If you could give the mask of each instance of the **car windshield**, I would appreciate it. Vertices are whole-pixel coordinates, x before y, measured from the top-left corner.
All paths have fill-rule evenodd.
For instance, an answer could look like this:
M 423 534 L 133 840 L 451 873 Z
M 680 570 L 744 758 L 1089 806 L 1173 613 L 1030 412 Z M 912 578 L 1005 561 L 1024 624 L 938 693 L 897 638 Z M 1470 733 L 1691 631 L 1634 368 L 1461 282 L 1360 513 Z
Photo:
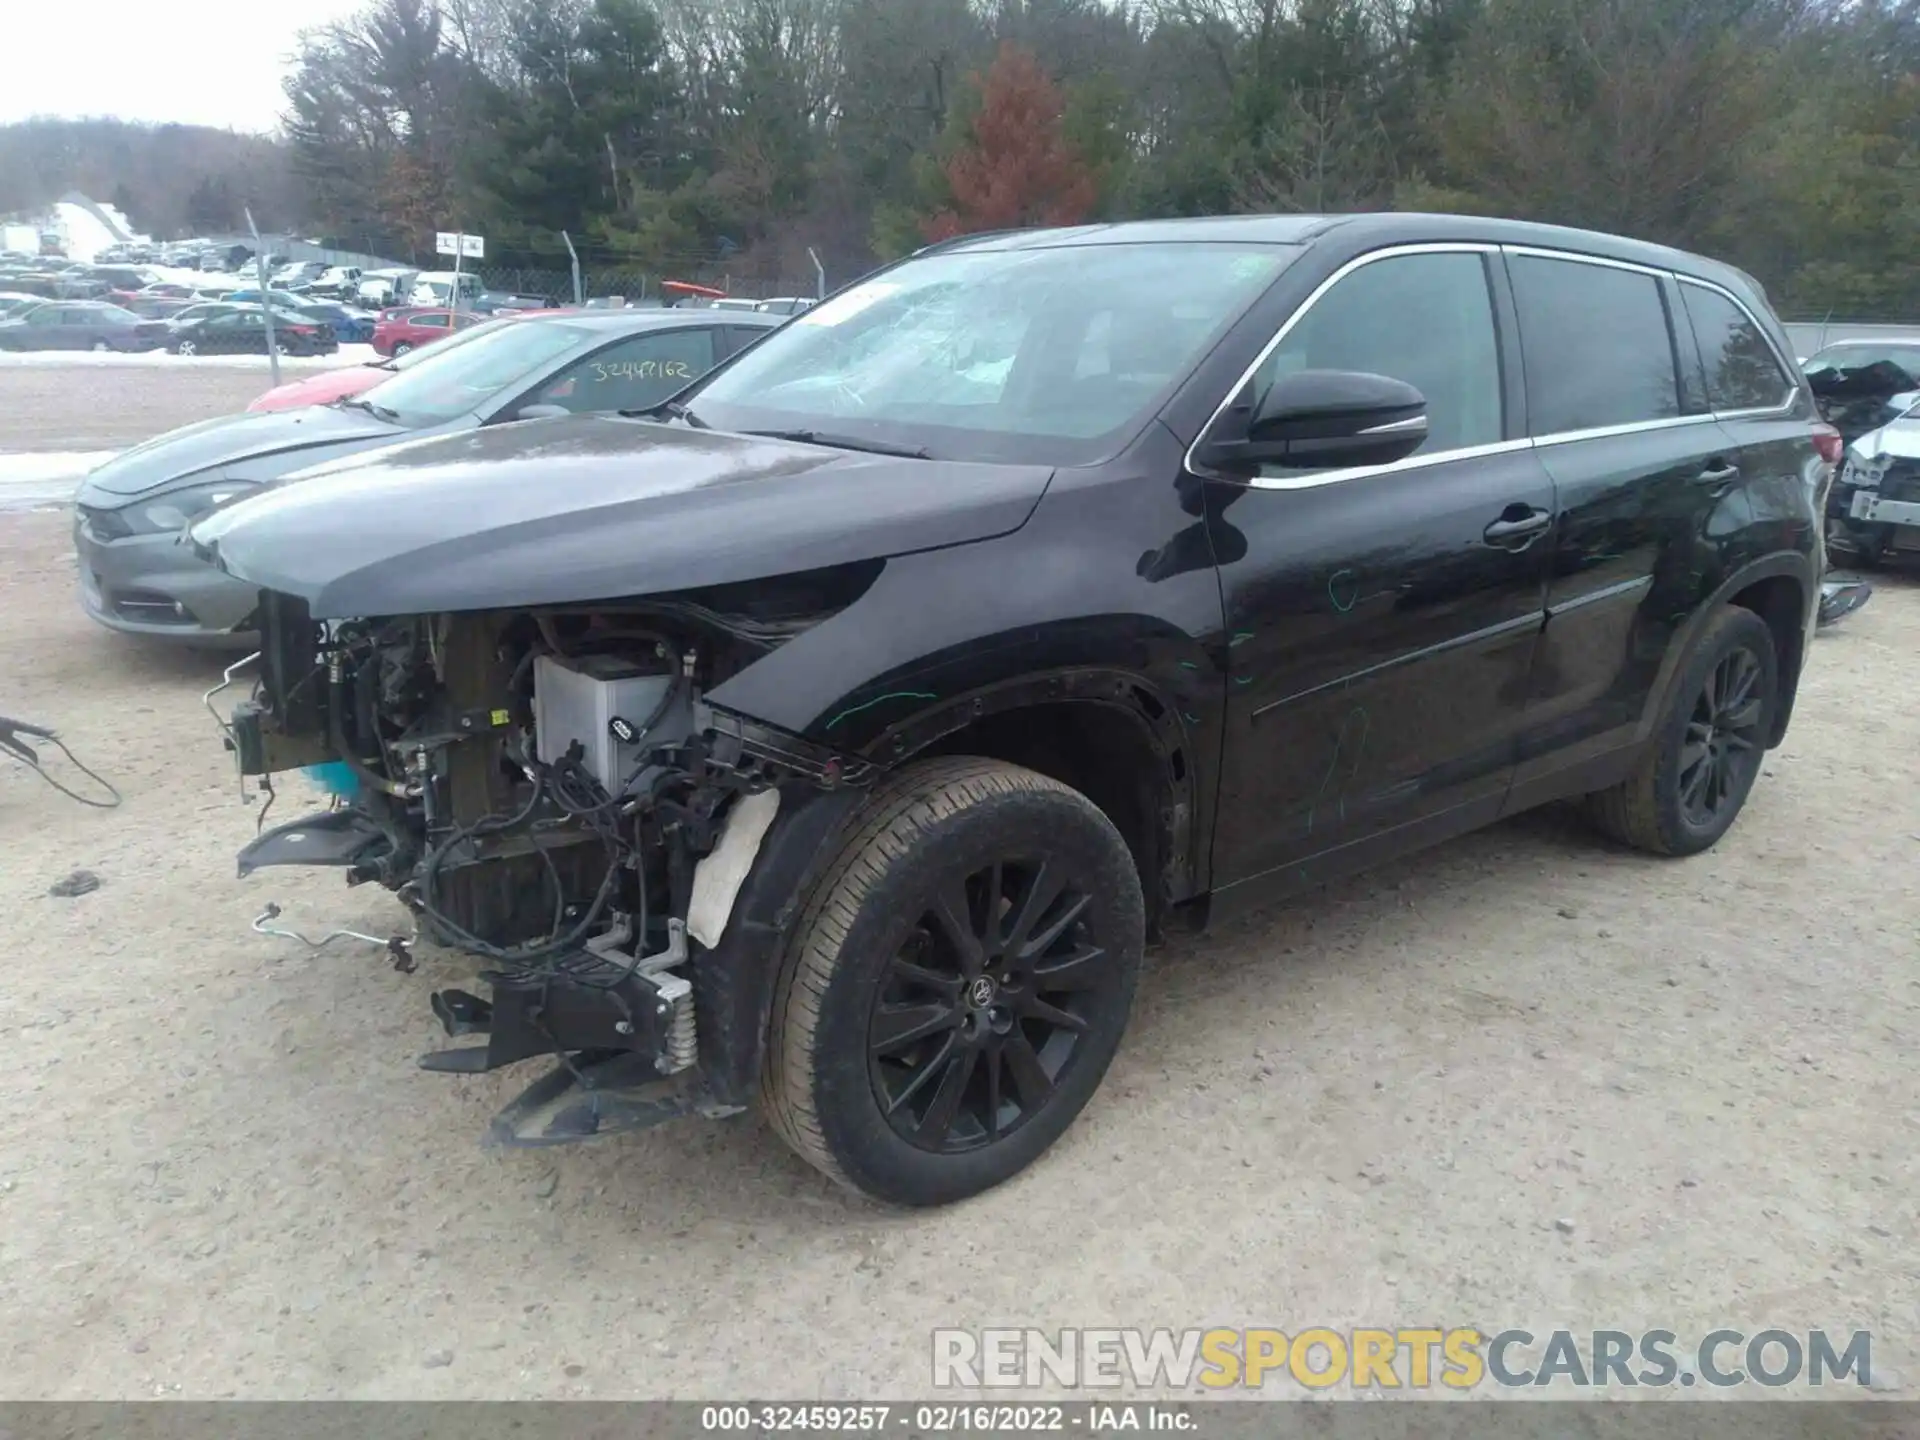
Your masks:
M 1904 347 L 1864 344 L 1831 347 L 1816 354 L 1804 365 L 1807 373 L 1864 369 L 1883 362 L 1891 364 L 1910 374 L 1920 375 L 1920 346 Z
M 1139 425 L 1215 339 L 1299 252 L 1288 246 L 1168 241 L 937 254 L 907 262 L 803 312 L 714 376 L 688 400 L 695 419 L 725 430 L 809 432 L 913 447 L 946 458 L 1080 464 L 1100 458 Z
M 367 392 L 365 398 L 393 414 L 399 424 L 415 427 L 439 424 L 471 411 L 534 369 L 572 350 L 595 332 L 585 327 L 551 322 L 521 322 L 474 328 L 457 345 L 451 340 L 437 343 L 422 353 L 423 358 Z

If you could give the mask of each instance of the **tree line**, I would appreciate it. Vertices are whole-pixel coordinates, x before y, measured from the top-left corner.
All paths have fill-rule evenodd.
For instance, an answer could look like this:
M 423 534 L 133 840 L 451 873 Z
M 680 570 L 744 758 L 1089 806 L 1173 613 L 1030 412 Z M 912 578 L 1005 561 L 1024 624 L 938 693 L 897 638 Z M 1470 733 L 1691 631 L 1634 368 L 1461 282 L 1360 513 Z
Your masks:
M 489 264 L 564 265 L 563 230 L 589 265 L 791 281 L 811 275 L 810 248 L 837 280 L 938 236 L 1000 225 L 1236 211 L 1436 209 L 1503 214 L 1617 231 L 1718 255 L 1756 274 L 1783 310 L 1806 317 L 1919 319 L 1920 0 L 371 0 L 353 17 L 306 34 L 289 81 L 283 148 L 297 220 L 340 243 L 392 253 L 430 254 L 433 231 L 459 228 L 487 235 Z

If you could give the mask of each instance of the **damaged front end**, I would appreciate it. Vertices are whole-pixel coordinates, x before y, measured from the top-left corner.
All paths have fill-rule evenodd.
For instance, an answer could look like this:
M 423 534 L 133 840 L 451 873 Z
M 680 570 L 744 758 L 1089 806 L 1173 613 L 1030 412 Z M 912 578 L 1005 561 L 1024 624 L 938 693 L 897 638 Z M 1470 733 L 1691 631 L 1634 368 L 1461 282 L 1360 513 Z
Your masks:
M 795 619 L 722 613 L 699 603 L 661 599 L 319 622 L 299 597 L 264 592 L 256 690 L 234 710 L 227 735 L 242 774 L 262 779 L 323 766 L 335 795 L 332 808 L 267 829 L 239 854 L 240 874 L 289 863 L 341 868 L 349 885 L 379 883 L 405 902 L 421 935 L 479 960 L 478 992 L 446 988 L 429 997 L 433 1013 L 457 1044 L 421 1058 L 426 1070 L 472 1074 L 547 1056 L 556 1066 L 495 1120 L 491 1138 L 506 1144 L 551 1144 L 650 1124 L 685 1112 L 730 1113 L 749 1099 L 776 928 L 735 906 L 777 821 L 786 851 L 765 893 L 788 894 L 818 845 L 810 830 L 853 799 L 872 767 L 708 704 L 707 692 L 780 642 L 783 625 L 831 603 L 838 574 L 793 582 Z

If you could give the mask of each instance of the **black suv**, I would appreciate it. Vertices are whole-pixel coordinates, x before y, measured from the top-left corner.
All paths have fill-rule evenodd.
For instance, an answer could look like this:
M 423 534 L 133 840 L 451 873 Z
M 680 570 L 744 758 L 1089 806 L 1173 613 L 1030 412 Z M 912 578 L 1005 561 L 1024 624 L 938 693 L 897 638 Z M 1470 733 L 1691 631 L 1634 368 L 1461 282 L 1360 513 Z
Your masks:
M 478 959 L 487 994 L 441 989 L 431 1006 L 458 1045 L 422 1058 L 429 1070 L 476 1072 L 543 1056 L 559 1063 L 493 1122 L 503 1143 L 549 1143 L 753 1104 L 822 1171 L 869 1194 L 915 1205 L 955 1200 L 1006 1179 L 1045 1150 L 1089 1099 L 1121 1041 L 1146 941 L 1558 799 L 1582 797 L 1608 835 L 1664 856 L 1703 851 L 1730 827 L 1791 714 L 1822 572 L 1821 508 L 1837 454 L 1761 291 L 1743 274 L 1699 257 L 1597 234 L 1470 218 L 1387 215 L 1175 221 L 977 236 L 918 253 L 799 315 L 648 415 L 548 418 L 387 450 L 201 521 L 194 542 L 260 591 L 261 671 L 228 736 L 246 775 L 314 767 L 347 801 L 260 836 L 240 867 L 324 863 L 398 891 L 424 935 Z

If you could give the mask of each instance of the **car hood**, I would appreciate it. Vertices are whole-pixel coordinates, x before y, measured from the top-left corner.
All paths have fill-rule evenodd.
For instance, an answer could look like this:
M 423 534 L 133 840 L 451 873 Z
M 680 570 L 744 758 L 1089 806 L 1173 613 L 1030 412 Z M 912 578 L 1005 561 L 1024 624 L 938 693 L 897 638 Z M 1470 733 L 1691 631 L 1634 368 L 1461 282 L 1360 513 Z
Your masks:
M 191 534 L 202 553 L 245 582 L 302 598 L 318 618 L 340 618 L 574 603 L 722 584 L 987 539 L 1021 527 L 1051 479 L 1050 468 L 907 459 L 591 414 L 523 422 L 417 441 L 299 475 L 301 483 L 256 496 L 206 518 Z
M 255 412 L 282 410 L 304 406 L 321 405 L 334 400 L 354 396 L 391 377 L 394 371 L 380 366 L 351 366 L 326 370 L 312 376 L 284 384 L 257 397 L 248 408 Z
M 222 417 L 176 429 L 124 452 L 88 475 L 83 489 L 105 497 L 141 495 L 188 476 L 222 466 L 242 466 L 241 479 L 270 479 L 339 454 L 404 439 L 409 432 L 359 409 L 312 407 L 294 410 L 252 413 Z
M 1920 417 L 1909 419 L 1898 419 L 1866 433 L 1851 442 L 1849 450 L 1856 458 L 1871 459 L 1882 456 L 1905 459 L 1920 458 Z M 1920 401 L 1920 395 L 1902 397 L 1912 401 Z

